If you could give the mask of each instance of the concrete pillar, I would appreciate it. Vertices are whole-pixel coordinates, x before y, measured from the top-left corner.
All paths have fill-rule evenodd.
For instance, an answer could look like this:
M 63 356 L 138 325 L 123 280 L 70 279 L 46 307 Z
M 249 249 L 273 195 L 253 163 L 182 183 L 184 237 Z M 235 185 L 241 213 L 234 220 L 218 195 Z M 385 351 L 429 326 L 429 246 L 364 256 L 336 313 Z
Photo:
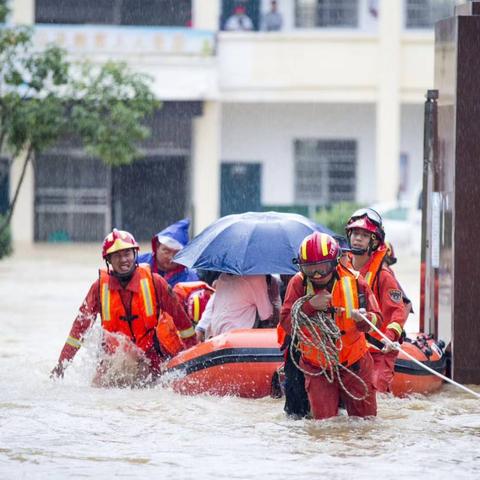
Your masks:
M 11 16 L 10 21 L 15 24 L 33 24 L 35 21 L 35 0 L 14 0 L 10 2 Z
M 32 165 L 29 163 L 15 208 L 11 223 L 12 243 L 16 249 L 33 244 L 34 234 L 34 174 Z M 9 22 L 13 24 L 34 24 L 35 0 L 14 0 L 10 2 L 11 12 Z M 12 199 L 20 177 L 24 161 L 24 157 L 22 156 L 14 161 L 10 171 L 10 198 Z
M 478 305 L 478 274 L 480 263 L 478 240 L 480 236 L 480 218 L 477 212 L 480 193 L 478 177 L 480 153 L 479 133 L 480 115 L 480 89 L 478 83 L 480 68 L 478 53 L 480 46 L 480 1 L 471 1 L 455 7 L 455 16 L 437 22 L 435 26 L 435 88 L 438 92 L 438 146 L 433 157 L 431 199 L 439 207 L 429 209 L 430 216 L 426 218 L 431 230 L 432 273 L 438 275 L 438 337 L 447 341 L 450 335 L 452 356 L 451 373 L 454 380 L 461 383 L 480 385 L 480 337 Z
M 192 24 L 193 28 L 199 29 L 216 31 L 218 28 L 221 11 L 221 0 L 192 0 Z
M 220 183 L 221 121 L 221 106 L 220 102 L 206 101 L 203 106 L 203 115 L 194 119 L 192 171 L 192 193 L 194 220 L 194 234 L 198 233 L 219 217 Z
M 377 201 L 385 202 L 395 200 L 397 195 L 399 183 L 400 126 L 400 68 L 402 20 L 403 16 L 402 7 L 405 3 L 400 1 L 382 0 L 380 4 L 379 21 L 379 53 L 378 92 L 376 110 L 376 179 Z
M 12 242 L 15 248 L 25 245 L 33 244 L 34 234 L 34 174 L 31 162 L 28 166 L 15 208 L 11 223 Z M 24 161 L 24 157 L 22 156 L 15 160 L 10 171 L 10 198 L 12 198 L 17 187 Z

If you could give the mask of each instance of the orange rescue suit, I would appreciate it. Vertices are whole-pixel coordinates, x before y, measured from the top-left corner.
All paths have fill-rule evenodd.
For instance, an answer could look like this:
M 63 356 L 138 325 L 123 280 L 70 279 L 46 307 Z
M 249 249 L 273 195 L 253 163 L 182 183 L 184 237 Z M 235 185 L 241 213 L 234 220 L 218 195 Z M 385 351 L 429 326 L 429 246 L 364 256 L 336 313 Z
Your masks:
M 157 303 L 154 285 L 150 268 L 143 265 L 138 267 L 140 276 L 140 291 L 133 294 L 130 306 L 126 308 L 118 291 L 109 288 L 109 280 L 110 276 L 105 269 L 100 270 L 99 287 L 100 311 L 103 328 L 109 332 L 122 334 L 129 338 L 137 347 L 146 352 L 155 347 L 155 336 L 163 353 L 172 356 L 185 348 L 171 316 L 165 312 L 161 311 Z M 110 335 L 107 339 L 106 348 L 114 351 L 120 342 Z
M 381 330 L 391 341 L 396 341 L 401 337 L 404 325 L 410 312 L 410 304 L 407 305 L 404 300 L 403 292 L 391 269 L 384 264 L 384 258 L 387 253 L 387 249 L 385 245 L 381 245 L 378 249 L 373 252 L 370 259 L 360 271 L 371 288 L 374 292 L 380 306 L 384 320 Z M 373 331 L 368 334 L 376 340 L 370 342 L 370 350 L 375 353 L 380 350 L 381 342 L 382 337 L 377 332 Z
M 332 306 L 337 310 L 334 316 L 335 322 L 342 333 L 341 339 L 336 347 L 341 347 L 339 354 L 339 362 L 346 366 L 351 366 L 364 356 L 368 349 L 364 333 L 358 330 L 356 323 L 351 317 L 352 309 L 359 309 L 359 303 L 357 275 L 340 264 L 337 268 L 338 277 L 335 281 L 332 290 Z M 305 344 L 300 344 L 303 359 L 307 362 L 318 367 L 323 367 L 328 366 L 324 357 L 320 350 Z M 313 293 L 313 288 L 309 281 L 307 284 L 307 293 Z
M 177 296 L 179 300 L 185 304 L 188 299 L 189 295 L 194 292 L 200 290 L 204 290 L 213 293 L 215 292 L 215 289 L 213 288 L 205 282 L 201 281 L 192 281 L 190 282 L 180 282 L 176 284 L 173 288 L 173 290 Z

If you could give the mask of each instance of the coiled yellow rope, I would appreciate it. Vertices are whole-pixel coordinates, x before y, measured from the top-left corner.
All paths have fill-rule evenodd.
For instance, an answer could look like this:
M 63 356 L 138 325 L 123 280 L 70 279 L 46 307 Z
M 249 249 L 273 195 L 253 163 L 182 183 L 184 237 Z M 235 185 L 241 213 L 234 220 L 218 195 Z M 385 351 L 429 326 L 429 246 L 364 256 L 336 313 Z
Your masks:
M 303 304 L 312 298 L 313 295 L 308 295 L 298 299 L 294 304 L 291 311 L 292 327 L 292 339 L 290 351 L 290 356 L 295 366 L 306 375 L 315 376 L 324 375 L 328 382 L 333 383 L 336 379 L 341 387 L 350 398 L 359 401 L 364 400 L 368 394 L 368 387 L 362 378 L 357 375 L 339 361 L 339 354 L 343 346 L 341 338 L 342 334 L 331 315 L 324 312 L 318 311 L 311 317 L 305 314 L 302 310 Z M 316 349 L 320 365 L 325 364 L 317 371 L 313 372 L 301 367 L 292 354 L 293 348 L 301 352 L 300 344 Z M 341 370 L 344 370 L 357 379 L 362 386 L 365 392 L 363 396 L 357 397 L 346 388 L 341 377 Z

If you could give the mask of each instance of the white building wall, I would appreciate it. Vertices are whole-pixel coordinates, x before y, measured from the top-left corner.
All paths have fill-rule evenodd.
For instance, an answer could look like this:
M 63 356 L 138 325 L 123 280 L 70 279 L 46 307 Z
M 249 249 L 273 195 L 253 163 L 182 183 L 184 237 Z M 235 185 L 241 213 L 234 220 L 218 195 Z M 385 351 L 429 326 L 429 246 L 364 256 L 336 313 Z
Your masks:
M 295 139 L 307 138 L 326 139 L 353 139 L 357 141 L 358 154 L 357 173 L 358 177 L 357 190 L 357 200 L 363 203 L 375 202 L 375 110 L 373 105 L 343 104 L 339 105 L 317 104 L 249 104 L 229 103 L 223 105 L 221 162 L 261 162 L 263 166 L 262 179 L 262 203 L 285 205 L 294 203 L 294 158 L 293 143 Z
M 424 107 L 422 103 L 418 105 L 403 105 L 401 111 L 401 125 L 400 130 L 401 134 L 400 143 L 400 151 L 408 156 L 409 160 L 408 179 L 408 189 L 405 196 L 407 200 L 413 196 L 417 196 L 422 186 L 423 164 L 423 145 L 424 113 Z
M 193 150 L 194 171 L 201 172 L 205 162 L 211 167 L 223 161 L 248 161 L 263 163 L 262 202 L 266 204 L 290 204 L 294 202 L 293 141 L 297 138 L 355 138 L 358 146 L 358 178 L 357 201 L 368 203 L 395 196 L 397 155 L 404 152 L 409 158 L 409 189 L 414 193 L 421 178 L 423 138 L 423 95 L 433 82 L 433 31 L 404 30 L 403 0 L 378 0 L 380 14 L 377 19 L 369 13 L 370 0 L 360 0 L 359 29 L 294 29 L 294 0 L 278 0 L 279 8 L 284 17 L 284 29 L 280 32 L 219 32 L 216 55 L 173 55 L 166 52 L 146 52 L 130 54 L 122 48 L 72 52 L 73 57 L 87 55 L 94 61 L 103 61 L 108 57 L 129 62 L 132 67 L 149 73 L 155 78 L 154 91 L 163 100 L 205 100 L 207 114 L 195 121 Z M 15 240 L 33 239 L 33 175 L 29 170 L 12 224 Z M 213 220 L 218 210 L 220 191 L 217 171 L 208 194 L 214 203 L 207 205 L 201 200 L 204 177 L 193 178 L 195 208 L 201 225 Z M 214 31 L 218 27 L 221 0 L 193 0 L 193 27 Z M 34 0 L 12 0 L 12 22 L 31 23 L 34 18 Z M 270 0 L 262 0 L 261 13 L 268 10 Z M 19 175 L 18 167 L 12 170 L 12 181 Z M 393 127 L 397 133 L 385 135 Z M 122 32 L 116 26 L 112 31 Z M 71 32 L 77 27 L 67 27 Z
M 199 117 L 195 118 L 193 124 L 192 181 L 192 204 L 194 216 L 194 233 L 197 234 L 218 218 L 220 210 L 219 206 L 220 170 L 220 149 L 222 128 L 221 127 L 221 105 L 217 102 L 204 102 L 203 107 L 203 114 Z

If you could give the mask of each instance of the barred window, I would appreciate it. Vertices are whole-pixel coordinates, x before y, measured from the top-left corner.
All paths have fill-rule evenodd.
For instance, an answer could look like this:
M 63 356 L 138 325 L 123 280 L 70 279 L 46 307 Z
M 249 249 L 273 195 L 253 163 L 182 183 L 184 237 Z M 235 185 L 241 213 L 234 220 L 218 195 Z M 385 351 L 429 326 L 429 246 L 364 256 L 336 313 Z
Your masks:
M 358 28 L 359 9 L 358 0 L 295 0 L 295 26 L 299 28 L 324 28 L 328 27 L 341 28 Z
M 295 162 L 295 202 L 318 205 L 328 205 L 335 202 L 344 201 L 354 201 L 356 196 L 356 180 L 357 146 L 355 140 L 329 140 L 299 139 L 294 142 Z
M 67 153 L 63 154 L 49 153 L 40 155 L 36 158 L 35 181 L 35 241 L 96 241 L 104 236 L 110 227 L 110 198 L 109 187 L 110 169 L 99 160 L 79 155 L 71 156 Z
M 455 0 L 406 0 L 405 5 L 406 9 L 405 19 L 406 17 L 406 29 L 418 29 L 431 28 L 434 24 L 438 20 L 452 16 L 454 12 Z

